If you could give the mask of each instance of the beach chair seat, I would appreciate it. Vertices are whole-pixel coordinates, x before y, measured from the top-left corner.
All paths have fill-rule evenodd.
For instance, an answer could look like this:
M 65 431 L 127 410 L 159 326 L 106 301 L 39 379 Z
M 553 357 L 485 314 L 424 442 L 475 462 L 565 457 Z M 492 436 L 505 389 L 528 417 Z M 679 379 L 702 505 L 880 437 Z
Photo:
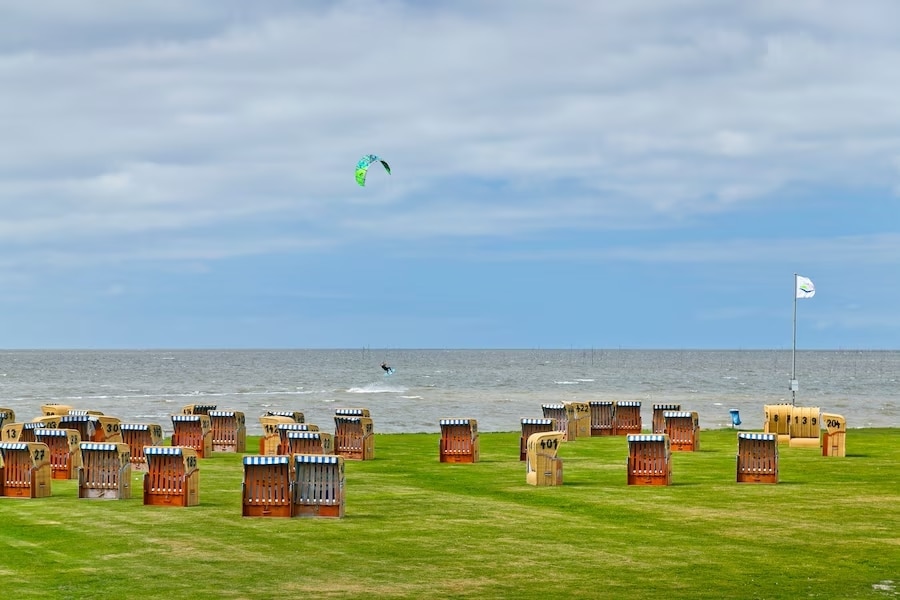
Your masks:
M 78 481 L 78 497 L 92 499 L 130 499 L 132 492 L 131 482 L 132 470 L 130 455 L 130 448 L 127 443 L 107 442 L 81 442 L 80 447 L 82 465 L 79 470 Z
M 555 431 L 556 427 L 555 419 L 549 418 L 521 418 L 521 425 L 520 448 L 520 461 L 525 461 L 527 457 L 527 443 L 528 439 L 532 434 Z
M 576 435 L 575 426 L 574 422 L 570 423 L 569 418 L 569 410 L 568 412 L 564 403 L 547 403 L 541 405 L 542 413 L 544 418 L 554 419 L 556 423 L 556 430 L 562 432 L 565 440 L 575 439 Z
M 200 458 L 209 458 L 213 453 L 211 423 L 209 415 L 201 413 L 199 414 L 180 414 L 172 415 L 173 432 L 171 442 L 172 446 L 192 447 Z
M 147 472 L 147 463 L 144 451 L 145 446 L 159 446 L 164 442 L 162 425 L 156 424 L 127 423 L 121 423 L 121 432 L 123 443 L 128 444 L 129 448 L 131 466 L 133 471 L 143 472 Z
M 778 435 L 774 433 L 763 433 L 741 432 L 738 436 L 738 451 L 736 459 L 737 465 L 737 483 L 778 483 Z
M 846 434 L 847 430 L 846 419 L 842 415 L 827 413 L 821 413 L 822 433 L 822 448 L 823 456 L 842 457 L 846 457 Z
M 300 454 L 318 454 L 329 455 L 334 454 L 334 442 L 333 435 L 327 432 L 315 431 L 310 431 L 288 430 L 285 435 L 282 453 L 287 455 Z
M 557 456 L 559 447 L 565 440 L 563 434 L 557 431 L 533 433 L 527 440 L 526 475 L 526 483 L 536 486 L 552 486 L 563 485 L 563 461 Z
M 144 477 L 143 504 L 147 505 L 188 507 L 199 505 L 199 454 L 194 448 L 174 446 L 148 446 L 143 450 L 147 460 L 148 470 Z
M 612 401 L 592 401 L 588 402 L 590 410 L 591 436 L 594 437 L 615 435 L 615 412 L 616 404 Z
M 0 484 L 0 496 L 19 498 L 36 498 L 47 497 L 51 495 L 52 470 L 50 463 L 50 451 L 46 444 L 37 442 L 0 442 L 0 460 L 3 466 Z
M 349 460 L 369 460 L 374 458 L 374 428 L 372 418 L 365 416 L 350 416 L 336 412 L 334 417 L 335 425 L 334 443 L 335 453 Z
M 319 432 L 319 425 L 302 422 L 289 422 L 287 423 L 276 423 L 279 441 L 277 454 L 307 453 L 305 452 L 291 452 L 288 438 L 288 434 L 292 432 Z M 333 444 L 333 436 L 332 441 Z
M 653 404 L 652 409 L 651 432 L 659 434 L 665 433 L 665 423 L 664 412 L 669 411 L 681 411 L 681 404 L 671 403 L 659 404 Z
M 50 454 L 51 475 L 53 479 L 78 479 L 78 470 L 81 465 L 81 456 L 80 447 L 81 439 L 78 431 L 71 429 L 47 428 L 39 428 L 34 430 L 35 441 L 47 444 Z
M 479 461 L 479 438 L 476 419 L 441 419 L 439 422 L 441 433 L 439 445 L 439 461 L 443 463 L 474 463 Z
M 642 430 L 641 405 L 641 401 L 618 401 L 616 404 L 616 420 L 615 427 L 616 435 L 623 435 L 640 434 Z
M 291 517 L 293 509 L 293 462 L 291 456 L 245 456 L 243 460 L 244 476 L 242 487 L 242 517 Z
M 246 449 L 246 422 L 244 413 L 239 411 L 230 411 L 210 410 L 208 414 L 210 421 L 213 452 L 243 453 Z
M 819 407 L 805 407 L 793 406 L 791 410 L 791 422 L 789 432 L 790 437 L 789 442 L 790 447 L 809 448 L 819 448 L 821 443 L 820 436 L 820 411 Z
M 345 511 L 345 484 L 344 457 L 335 455 L 318 455 L 296 454 L 292 457 L 294 466 L 293 505 L 293 517 L 324 517 L 343 518 Z
M 259 454 L 263 456 L 273 456 L 281 454 L 282 439 L 280 433 L 279 426 L 296 423 L 293 419 L 287 416 L 279 415 L 261 415 L 259 419 L 262 429 L 262 435 L 260 439 L 260 443 Z
M 628 445 L 627 472 L 627 484 L 638 486 L 667 486 L 671 484 L 672 473 L 670 438 L 664 434 L 631 434 L 626 437 Z
M 694 452 L 699 451 L 700 441 L 700 433 L 699 420 L 697 412 L 683 411 L 664 411 L 665 431 L 670 441 L 671 451 L 677 451 Z

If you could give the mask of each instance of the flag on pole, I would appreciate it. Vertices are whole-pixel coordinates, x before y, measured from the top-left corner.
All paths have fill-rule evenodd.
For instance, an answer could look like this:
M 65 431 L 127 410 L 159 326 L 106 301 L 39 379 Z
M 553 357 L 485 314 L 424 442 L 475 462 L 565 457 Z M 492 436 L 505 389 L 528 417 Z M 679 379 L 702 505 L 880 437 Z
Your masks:
M 812 298 L 815 294 L 815 287 L 812 281 L 808 278 L 803 276 L 797 275 L 796 278 L 796 299 Z

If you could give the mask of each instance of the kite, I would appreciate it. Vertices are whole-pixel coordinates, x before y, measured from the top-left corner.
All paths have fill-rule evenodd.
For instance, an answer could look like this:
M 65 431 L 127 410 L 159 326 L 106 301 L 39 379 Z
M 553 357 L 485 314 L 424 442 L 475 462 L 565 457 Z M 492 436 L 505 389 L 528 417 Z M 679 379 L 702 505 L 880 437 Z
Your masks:
M 388 174 L 392 173 L 390 167 L 386 161 L 373 154 L 369 154 L 362 157 L 358 162 L 356 168 L 355 175 L 357 183 L 361 186 L 365 186 L 365 180 L 369 166 L 376 161 L 381 163 Z

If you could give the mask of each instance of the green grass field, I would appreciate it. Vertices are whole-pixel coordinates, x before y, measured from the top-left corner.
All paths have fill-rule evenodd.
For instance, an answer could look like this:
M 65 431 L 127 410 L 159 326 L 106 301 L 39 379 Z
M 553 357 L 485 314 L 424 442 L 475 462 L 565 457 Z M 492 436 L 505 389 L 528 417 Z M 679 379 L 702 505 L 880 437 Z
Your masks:
M 627 443 L 622 437 L 581 439 L 563 445 L 564 486 L 536 488 L 525 483 L 525 465 L 518 460 L 518 433 L 482 433 L 480 463 L 463 465 L 438 463 L 438 434 L 376 435 L 376 460 L 346 463 L 346 516 L 342 519 L 241 518 L 242 455 L 220 453 L 201 461 L 200 506 L 185 508 L 142 506 L 142 473 L 133 473 L 133 500 L 78 500 L 76 482 L 53 480 L 51 497 L 31 500 L 0 498 L 0 575 L 4 598 L 354 598 L 900 598 L 900 435 L 893 429 L 849 430 L 846 458 L 823 458 L 818 450 L 780 447 L 780 484 L 735 484 L 736 433 L 730 430 L 702 431 L 700 452 L 673 454 L 673 485 L 666 487 L 626 486 Z M 250 438 L 247 448 L 258 448 L 257 438 Z

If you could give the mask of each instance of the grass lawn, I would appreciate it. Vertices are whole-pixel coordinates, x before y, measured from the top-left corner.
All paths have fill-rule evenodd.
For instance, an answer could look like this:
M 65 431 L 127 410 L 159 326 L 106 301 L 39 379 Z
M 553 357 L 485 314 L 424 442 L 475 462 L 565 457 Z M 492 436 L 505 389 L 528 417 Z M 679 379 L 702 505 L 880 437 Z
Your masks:
M 846 458 L 821 457 L 819 450 L 780 447 L 780 484 L 735 484 L 736 433 L 730 430 L 702 431 L 700 452 L 673 454 L 673 485 L 666 487 L 626 486 L 627 443 L 623 437 L 580 439 L 563 445 L 564 486 L 536 488 L 525 483 L 525 465 L 518 460 L 519 433 L 481 433 L 481 461 L 475 464 L 439 464 L 437 434 L 376 435 L 376 460 L 346 463 L 346 516 L 342 519 L 241 518 L 242 455 L 220 453 L 200 462 L 200 506 L 186 508 L 143 506 L 141 496 L 143 473 L 133 473 L 133 500 L 78 500 L 76 481 L 53 480 L 51 497 L 29 500 L 0 498 L 0 574 L 5 598 L 416 598 L 900 598 L 900 431 L 891 429 L 849 430 Z M 258 438 L 248 438 L 247 448 L 258 448 Z

